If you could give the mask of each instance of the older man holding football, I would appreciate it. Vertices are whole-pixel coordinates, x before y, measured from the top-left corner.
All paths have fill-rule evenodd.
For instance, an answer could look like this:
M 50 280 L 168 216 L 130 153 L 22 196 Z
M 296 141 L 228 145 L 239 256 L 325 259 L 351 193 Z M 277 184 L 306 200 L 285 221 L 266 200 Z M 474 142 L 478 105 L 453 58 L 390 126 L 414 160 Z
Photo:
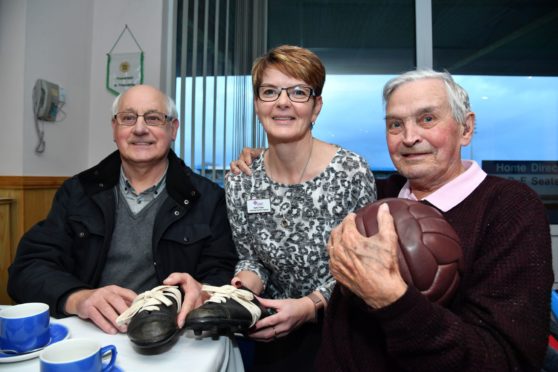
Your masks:
M 454 81 L 450 74 L 426 70 L 415 70 L 400 75 L 389 81 L 384 88 L 386 135 L 390 156 L 399 173 L 377 183 L 378 198 L 395 197 L 417 200 L 437 208 L 458 234 L 463 251 L 463 268 L 458 289 L 449 303 L 442 305 L 433 302 L 401 277 L 397 257 L 398 236 L 388 206 L 384 204 L 378 210 L 378 233 L 370 237 L 363 236 L 355 226 L 355 214 L 349 214 L 331 234 L 328 245 L 331 272 L 338 282 L 327 309 L 321 350 L 316 360 L 316 368 L 321 371 L 540 371 L 548 341 L 550 291 L 553 283 L 550 234 L 544 206 L 535 192 L 521 183 L 487 175 L 475 161 L 461 160 L 461 148 L 470 144 L 474 132 L 475 115 L 471 110 L 467 92 Z M 248 160 L 250 151 L 246 150 L 242 158 Z

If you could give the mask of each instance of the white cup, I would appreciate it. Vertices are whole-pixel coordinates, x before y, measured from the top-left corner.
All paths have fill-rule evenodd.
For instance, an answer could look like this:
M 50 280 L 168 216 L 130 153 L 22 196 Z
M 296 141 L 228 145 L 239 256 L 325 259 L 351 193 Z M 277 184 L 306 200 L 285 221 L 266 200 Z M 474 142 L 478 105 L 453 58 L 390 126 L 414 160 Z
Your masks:
M 113 367 L 116 360 L 117 352 L 115 345 L 102 346 L 94 340 L 77 338 L 64 340 L 53 344 L 45 348 L 40 354 L 40 362 L 41 372 L 93 372 L 110 371 Z M 103 355 L 111 352 L 111 357 L 108 364 L 102 364 Z
M 25 303 L 5 308 L 0 311 L 0 349 L 5 353 L 11 353 L 16 354 L 28 352 L 44 347 L 50 340 L 50 336 L 49 327 L 50 323 L 49 306 L 43 303 Z

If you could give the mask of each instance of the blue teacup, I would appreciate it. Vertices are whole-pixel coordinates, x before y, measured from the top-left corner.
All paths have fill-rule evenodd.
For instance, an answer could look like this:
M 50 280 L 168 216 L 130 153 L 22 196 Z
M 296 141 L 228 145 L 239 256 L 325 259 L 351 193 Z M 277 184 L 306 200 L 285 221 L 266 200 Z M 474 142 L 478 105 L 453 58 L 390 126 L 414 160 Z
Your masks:
M 115 345 L 110 345 L 102 347 L 98 342 L 88 339 L 81 339 L 77 338 L 64 340 L 46 347 L 40 354 L 40 372 L 93 372 L 110 371 L 113 367 L 116 361 L 117 351 Z M 103 355 L 111 353 L 110 361 L 107 365 L 102 363 Z
M 24 303 L 0 310 L 0 349 L 5 353 L 19 354 L 29 352 L 43 347 L 48 344 L 50 337 L 49 327 L 50 323 L 49 306 L 43 303 Z

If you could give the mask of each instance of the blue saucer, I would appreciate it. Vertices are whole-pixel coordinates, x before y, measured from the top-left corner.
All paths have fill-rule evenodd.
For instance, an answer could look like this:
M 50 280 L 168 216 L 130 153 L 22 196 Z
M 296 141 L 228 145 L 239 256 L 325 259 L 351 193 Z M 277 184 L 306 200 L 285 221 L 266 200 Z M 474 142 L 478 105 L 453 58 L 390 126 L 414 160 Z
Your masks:
M 43 347 L 39 349 L 35 350 L 31 352 L 18 354 L 6 354 L 0 351 L 0 363 L 5 363 L 16 362 L 31 359 L 37 357 L 44 348 L 45 347 L 65 339 L 69 337 L 69 331 L 67 327 L 61 324 L 51 323 L 49 328 L 50 338 L 49 342 Z

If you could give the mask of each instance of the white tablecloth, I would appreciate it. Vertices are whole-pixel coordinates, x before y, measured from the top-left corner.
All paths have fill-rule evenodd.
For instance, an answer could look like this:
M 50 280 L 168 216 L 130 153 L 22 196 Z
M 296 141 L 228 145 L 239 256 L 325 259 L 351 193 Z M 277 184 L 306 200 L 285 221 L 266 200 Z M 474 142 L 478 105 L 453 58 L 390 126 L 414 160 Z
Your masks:
M 208 337 L 197 339 L 191 331 L 183 332 L 176 343 L 166 352 L 155 355 L 143 355 L 136 352 L 125 334 L 110 335 L 103 332 L 90 322 L 82 320 L 76 317 L 71 317 L 63 319 L 51 319 L 51 322 L 64 325 L 69 328 L 70 338 L 88 338 L 96 340 L 104 346 L 110 344 L 116 345 L 118 353 L 116 363 L 118 369 L 125 372 L 148 371 L 157 371 L 170 372 L 174 371 L 217 372 L 243 372 L 244 369 L 239 349 L 235 342 L 228 337 L 222 336 L 215 338 Z M 4 372 L 15 371 L 22 372 L 26 371 L 33 372 L 39 371 L 39 361 L 38 357 L 30 360 L 10 363 L 0 363 L 0 370 Z

